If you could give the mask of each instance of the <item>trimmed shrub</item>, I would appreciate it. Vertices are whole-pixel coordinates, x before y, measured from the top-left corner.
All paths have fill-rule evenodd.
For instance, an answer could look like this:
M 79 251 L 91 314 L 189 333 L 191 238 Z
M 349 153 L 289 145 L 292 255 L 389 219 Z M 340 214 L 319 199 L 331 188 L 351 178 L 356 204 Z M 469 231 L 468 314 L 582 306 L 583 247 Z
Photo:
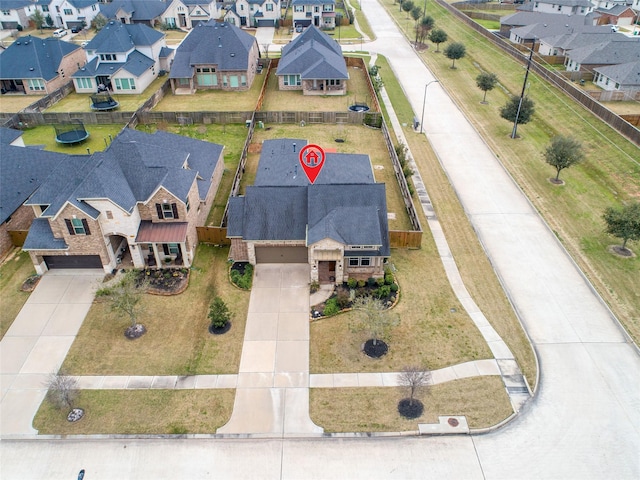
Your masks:
M 390 286 L 386 285 L 384 285 L 375 290 L 374 294 L 377 298 L 381 299 L 385 298 L 389 296 L 391 291 Z
M 344 309 L 348 307 L 350 303 L 350 297 L 349 292 L 344 289 L 340 289 L 337 293 L 336 298 L 337 305 L 338 305 L 340 309 Z
M 325 316 L 329 316 L 337 314 L 340 310 L 339 306 L 338 308 L 337 300 L 334 298 L 327 300 L 326 304 L 325 302 L 325 307 L 323 311 L 323 315 Z
M 376 284 L 379 286 L 381 286 L 385 284 L 385 282 L 384 278 L 380 277 L 382 278 L 377 278 L 376 280 Z
M 389 285 L 390 289 L 390 291 L 395 293 L 396 292 L 398 291 L 399 287 L 396 283 L 391 283 L 393 284 Z
M 363 288 L 365 286 L 366 282 L 363 280 L 359 280 L 357 281 L 357 285 L 359 288 Z
M 375 278 L 371 277 L 369 277 L 367 281 L 368 286 L 371 287 L 375 286 L 377 283 Z
M 385 273 L 384 279 L 384 283 L 387 285 L 390 285 L 394 283 L 394 279 L 393 275 L 389 273 Z
M 347 282 L 347 284 L 350 289 L 354 289 L 357 287 L 358 283 L 358 281 L 357 280 L 353 278 L 349 278 Z
M 220 297 L 216 296 L 210 306 L 208 317 L 210 319 L 212 327 L 219 329 L 224 328 L 230 320 L 231 315 L 224 301 Z

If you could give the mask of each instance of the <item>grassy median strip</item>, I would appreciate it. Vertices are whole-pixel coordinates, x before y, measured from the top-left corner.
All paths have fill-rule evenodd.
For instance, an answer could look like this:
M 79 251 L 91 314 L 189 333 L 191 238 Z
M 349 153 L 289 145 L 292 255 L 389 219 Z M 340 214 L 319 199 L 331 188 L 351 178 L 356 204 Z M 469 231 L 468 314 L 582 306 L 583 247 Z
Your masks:
M 602 215 L 606 207 L 619 205 L 640 196 L 640 165 L 637 147 L 557 89 L 542 81 L 534 73 L 529 76 L 527 94 L 535 103 L 536 112 L 531 122 L 518 127 L 519 139 L 510 139 L 512 125 L 500 117 L 499 110 L 510 95 L 519 95 L 524 75 L 523 66 L 496 48 L 488 41 L 458 20 L 437 4 L 429 4 L 428 14 L 434 16 L 437 26 L 449 34 L 449 43 L 456 41 L 464 43 L 467 49 L 467 56 L 456 63 L 456 70 L 450 68 L 452 62 L 430 45 L 421 55 L 440 82 L 467 116 L 549 225 L 577 263 L 635 340 L 640 340 L 640 299 L 636 280 L 640 274 L 640 254 L 633 258 L 620 258 L 607 251 L 608 246 L 620 242 L 604 233 L 605 226 Z M 547 180 L 555 174 L 553 168 L 544 162 L 541 154 L 555 135 L 572 136 L 582 143 L 586 158 L 584 162 L 562 172 L 561 178 L 566 182 L 564 186 L 555 186 Z M 475 78 L 482 70 L 498 74 L 499 85 L 487 95 L 488 104 L 481 104 L 483 92 L 475 86 Z M 390 14 L 397 16 L 391 0 L 382 0 Z M 631 242 L 630 248 L 638 250 L 638 244 Z M 471 151 L 469 155 L 471 169 L 473 156 Z M 426 115 L 437 115 L 427 109 Z
M 99 301 L 94 302 L 63 365 L 63 370 L 72 375 L 166 375 L 221 374 L 237 373 L 240 359 L 250 292 L 240 290 L 229 283 L 227 261 L 228 249 L 201 244 L 198 248 L 195 260 L 190 273 L 189 287 L 182 294 L 171 296 L 144 295 L 144 310 L 138 319 L 147 329 L 147 333 L 140 338 L 132 341 L 124 337 L 124 330 L 129 324 L 128 319 L 118 317 L 107 304 Z M 231 330 L 224 335 L 216 336 L 208 333 L 208 307 L 215 295 L 222 296 L 233 314 Z
M 465 415 L 471 428 L 481 428 L 495 425 L 512 414 L 512 409 L 500 377 L 478 377 L 453 381 L 431 387 L 427 394 L 420 394 L 416 396 L 424 405 L 424 412 L 421 417 L 411 420 L 401 417 L 397 410 L 397 404 L 402 399 L 408 397 L 407 388 L 386 387 L 321 389 L 315 388 L 310 390 L 310 415 L 313 422 L 324 428 L 326 432 L 383 432 L 418 431 L 418 423 L 438 423 L 438 416 L 455 415 Z
M 0 339 L 4 336 L 25 303 L 29 297 L 29 293 L 22 291 L 21 287 L 24 281 L 29 277 L 36 274 L 28 253 L 17 250 L 13 256 L 9 256 L 5 262 L 0 267 L 0 295 L 1 299 L 0 304 Z
M 233 407 L 235 390 L 230 389 L 217 389 L 213 390 L 85 390 L 81 391 L 74 405 L 85 410 L 85 415 L 79 422 L 69 423 L 66 418 L 68 412 L 55 408 L 48 400 L 44 401 L 34 419 L 33 426 L 42 434 L 68 435 L 115 434 L 213 434 L 230 419 Z

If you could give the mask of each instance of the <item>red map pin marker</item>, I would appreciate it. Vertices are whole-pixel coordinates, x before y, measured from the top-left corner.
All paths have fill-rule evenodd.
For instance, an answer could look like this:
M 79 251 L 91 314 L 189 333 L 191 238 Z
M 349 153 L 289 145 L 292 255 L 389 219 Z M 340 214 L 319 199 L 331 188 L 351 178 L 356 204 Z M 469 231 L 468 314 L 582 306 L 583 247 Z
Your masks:
M 313 184 L 318 176 L 325 162 L 325 152 L 320 146 L 313 144 L 308 144 L 299 152 L 299 159 L 305 173 L 311 184 Z

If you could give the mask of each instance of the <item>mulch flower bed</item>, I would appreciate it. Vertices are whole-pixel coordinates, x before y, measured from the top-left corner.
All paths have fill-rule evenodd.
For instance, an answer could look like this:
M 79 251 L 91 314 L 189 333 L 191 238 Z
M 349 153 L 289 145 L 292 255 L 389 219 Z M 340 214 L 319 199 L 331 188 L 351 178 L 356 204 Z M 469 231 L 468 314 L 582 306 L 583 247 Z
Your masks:
M 227 322 L 225 326 L 221 328 L 217 328 L 212 325 L 209 325 L 208 330 L 210 334 L 216 335 L 220 335 L 225 333 L 229 331 L 231 327 L 231 322 Z
M 369 339 L 363 344 L 362 350 L 366 355 L 372 358 L 379 358 L 385 355 L 388 351 L 388 345 L 383 341 L 379 339 L 374 343 L 374 339 Z
M 187 288 L 189 279 L 189 268 L 167 268 L 165 269 L 149 269 L 141 270 L 139 274 L 141 280 L 146 279 L 149 285 L 147 293 L 158 295 L 176 295 L 181 293 Z
M 424 411 L 424 407 L 423 403 L 419 400 L 415 399 L 406 398 L 401 400 L 398 404 L 398 410 L 399 414 L 405 418 L 414 419 L 420 417 Z
M 351 288 L 345 283 L 336 287 L 332 296 L 324 302 L 311 307 L 311 317 L 314 319 L 320 318 L 328 315 L 324 313 L 328 303 L 335 303 L 339 309 L 335 312 L 330 311 L 330 315 L 351 309 L 353 306 L 353 301 L 359 297 L 372 296 L 373 298 L 380 299 L 386 308 L 390 308 L 394 306 L 398 298 L 397 284 L 393 282 L 396 287 L 396 291 L 391 291 L 391 284 L 382 285 L 366 283 L 364 286 L 359 286 L 355 288 Z M 380 287 L 386 287 L 382 291 Z M 329 307 L 334 309 L 336 307 Z
M 35 288 L 39 282 L 42 277 L 39 275 L 33 275 L 29 277 L 23 282 L 23 283 L 21 287 L 21 291 L 28 292 L 32 292 Z

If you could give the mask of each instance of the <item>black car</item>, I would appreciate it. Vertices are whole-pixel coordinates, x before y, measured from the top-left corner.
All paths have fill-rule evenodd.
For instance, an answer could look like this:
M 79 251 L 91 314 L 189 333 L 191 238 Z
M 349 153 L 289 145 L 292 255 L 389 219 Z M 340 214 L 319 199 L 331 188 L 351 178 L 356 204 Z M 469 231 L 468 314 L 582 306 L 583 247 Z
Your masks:
M 74 26 L 71 28 L 71 32 L 73 33 L 77 33 L 81 32 L 82 28 L 81 26 Z

